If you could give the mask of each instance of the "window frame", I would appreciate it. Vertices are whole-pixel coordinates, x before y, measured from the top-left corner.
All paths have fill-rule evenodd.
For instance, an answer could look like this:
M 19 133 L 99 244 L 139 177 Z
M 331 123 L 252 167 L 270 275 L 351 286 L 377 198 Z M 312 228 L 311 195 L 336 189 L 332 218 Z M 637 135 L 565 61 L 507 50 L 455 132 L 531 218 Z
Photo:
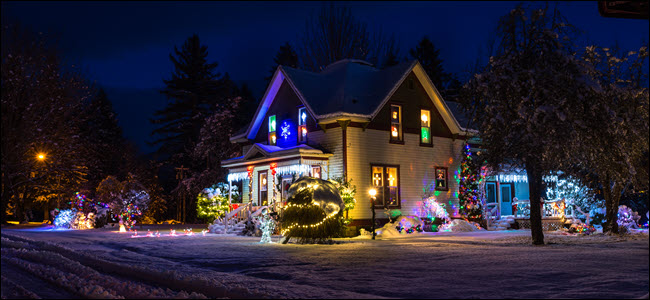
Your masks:
M 389 129 L 389 142 L 395 144 L 404 144 L 403 120 L 403 104 L 392 103 L 390 104 L 389 117 L 390 124 Z M 393 122 L 393 107 L 398 107 L 398 122 Z M 394 138 L 392 133 L 394 124 L 397 124 L 398 132 L 398 137 Z
M 433 147 L 432 139 L 431 122 L 431 114 L 432 110 L 429 108 L 420 107 L 420 112 L 420 146 L 431 147 Z M 428 138 L 429 142 L 427 143 L 423 143 L 422 140 L 423 136 L 422 133 L 422 129 L 426 127 L 422 125 L 422 119 L 421 121 L 423 111 L 427 111 L 428 113 L 428 130 L 429 136 Z
M 374 185 L 373 179 L 373 167 L 380 167 L 383 169 L 382 174 L 382 190 L 377 190 L 377 194 L 381 193 L 382 204 L 375 203 L 374 209 L 379 209 L 384 208 L 385 198 L 386 200 L 386 195 L 384 192 L 388 187 L 388 168 L 395 168 L 397 171 L 397 187 L 396 185 L 397 193 L 396 192 L 397 200 L 397 205 L 386 205 L 386 208 L 391 209 L 401 209 L 401 182 L 400 165 L 387 164 L 377 163 L 370 163 L 370 182 L 371 188 L 377 189 L 377 186 Z
M 268 141 L 269 145 L 276 146 L 277 146 L 277 119 L 276 115 L 270 115 L 268 118 L 267 127 L 268 125 Z M 274 125 L 273 128 L 273 132 L 271 129 L 271 118 L 273 118 Z
M 448 167 L 435 166 L 434 169 L 434 178 L 435 190 L 442 191 L 448 191 L 449 189 Z M 445 172 L 445 179 L 444 177 L 445 183 L 445 187 L 443 188 L 438 187 L 438 180 L 439 180 L 437 176 L 438 174 L 438 170 L 444 170 Z
M 269 202 L 268 195 L 269 190 L 268 187 L 269 181 L 268 170 L 264 170 L 262 171 L 258 171 L 258 176 L 257 180 L 258 184 L 258 198 L 257 205 L 260 206 L 264 205 L 262 199 L 262 192 L 266 192 L 267 196 L 266 197 L 267 206 Z M 263 191 L 262 188 L 261 176 L 262 174 L 266 175 L 266 180 L 267 182 L 265 186 L 266 190 Z
M 307 132 L 308 134 L 307 127 L 307 119 L 308 115 L 306 109 L 307 108 L 303 106 L 298 108 L 298 133 L 297 131 L 298 138 L 298 142 L 299 144 L 308 142 L 307 141 Z M 305 116 L 305 120 L 303 121 L 301 117 L 304 112 Z M 305 131 L 305 135 L 303 138 L 303 133 L 302 135 L 303 129 Z

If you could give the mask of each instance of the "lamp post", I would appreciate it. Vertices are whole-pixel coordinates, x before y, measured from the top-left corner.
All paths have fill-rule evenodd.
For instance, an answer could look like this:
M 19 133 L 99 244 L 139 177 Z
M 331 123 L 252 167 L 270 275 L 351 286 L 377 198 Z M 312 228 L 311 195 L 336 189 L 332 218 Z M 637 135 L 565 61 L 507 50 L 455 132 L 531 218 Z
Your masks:
M 374 189 L 370 189 L 369 194 L 370 194 L 372 218 L 371 228 L 372 234 L 372 239 L 374 240 L 376 235 L 375 230 L 375 211 L 374 207 L 375 205 L 374 203 L 376 196 L 377 191 L 373 188 Z

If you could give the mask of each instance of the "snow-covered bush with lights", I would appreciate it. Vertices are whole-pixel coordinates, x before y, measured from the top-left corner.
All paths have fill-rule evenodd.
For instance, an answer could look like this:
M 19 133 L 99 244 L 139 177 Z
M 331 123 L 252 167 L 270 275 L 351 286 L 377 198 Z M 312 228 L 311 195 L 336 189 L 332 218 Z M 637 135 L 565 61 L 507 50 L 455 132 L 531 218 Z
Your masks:
M 291 185 L 288 191 L 288 201 L 280 221 L 282 230 L 281 234 L 285 236 L 284 240 L 285 244 L 291 238 L 296 238 L 299 243 L 319 243 L 340 235 L 344 226 L 341 220 L 344 204 L 338 189 L 332 182 L 310 177 L 301 177 Z
M 355 200 L 356 190 L 356 186 L 351 184 L 352 180 L 350 178 L 347 182 L 344 177 L 337 177 L 331 180 L 335 185 L 339 191 L 341 197 L 344 203 L 345 208 L 344 209 L 345 217 L 344 222 L 347 226 L 352 220 L 351 218 L 348 218 L 348 212 L 354 209 L 356 204 L 356 198 Z
M 144 186 L 136 180 L 136 178 L 130 173 L 126 180 L 121 182 L 112 176 L 109 176 L 100 183 L 97 189 L 97 196 L 102 202 L 107 203 L 113 215 L 113 220 L 118 220 L 121 226 L 125 226 L 129 230 L 133 228 L 139 218 L 147 207 L 150 201 L 149 193 Z
M 228 183 L 219 183 L 203 190 L 197 197 L 197 216 L 202 219 L 210 223 L 225 216 L 229 209 L 228 196 Z
M 401 233 L 403 232 L 409 234 L 415 232 L 423 232 L 424 223 L 419 217 L 415 216 L 398 216 L 394 223 L 396 230 Z
M 624 205 L 619 206 L 617 224 L 618 222 L 619 229 L 626 228 L 628 232 L 631 228 L 639 229 L 638 222 L 642 217 L 636 212 L 632 211 L 632 209 Z
M 417 206 L 414 212 L 416 216 L 425 221 L 425 223 L 431 224 L 431 231 L 437 231 L 438 226 L 448 223 L 450 219 L 449 215 L 443 204 L 438 203 L 434 196 L 432 196 L 417 202 Z
M 597 225 L 601 224 L 604 218 L 605 208 L 604 201 L 600 199 L 596 198 L 594 191 L 581 183 L 578 179 L 571 176 L 560 176 L 556 182 L 549 182 L 546 192 L 547 198 L 551 200 L 556 200 L 565 199 L 565 213 L 569 215 L 573 215 L 582 219 L 586 224 L 588 216 L 590 225 L 596 224 Z

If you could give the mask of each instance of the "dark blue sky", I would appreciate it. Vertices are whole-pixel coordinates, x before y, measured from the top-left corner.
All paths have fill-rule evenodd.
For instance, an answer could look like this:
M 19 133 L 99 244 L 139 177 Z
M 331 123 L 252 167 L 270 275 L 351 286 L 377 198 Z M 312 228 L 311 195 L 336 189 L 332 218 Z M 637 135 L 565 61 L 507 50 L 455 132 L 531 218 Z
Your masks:
M 135 142 L 144 151 L 153 150 L 145 144 L 153 127 L 147 122 L 154 110 L 165 106 L 167 100 L 157 92 L 163 85 L 162 79 L 169 78 L 172 70 L 169 54 L 175 45 L 180 46 L 187 37 L 196 33 L 208 48 L 210 60 L 219 62 L 218 70 L 222 73 L 228 72 L 237 83 L 247 82 L 259 98 L 263 92 L 265 81 L 277 50 L 286 41 L 296 44 L 310 13 L 321 8 L 322 2 L 12 2 L 2 1 L 2 21 L 15 20 L 36 30 L 59 38 L 59 44 L 67 62 L 80 66 L 87 76 L 105 88 L 115 107 L 126 137 Z M 385 33 L 395 35 L 401 50 L 400 57 L 405 56 L 423 35 L 427 35 L 439 49 L 445 69 L 462 76 L 468 65 L 479 59 L 486 60 L 485 46 L 489 36 L 493 35 L 499 17 L 509 12 L 518 3 L 514 2 L 345 2 L 356 18 L 368 23 L 370 29 L 380 29 Z M 599 15 L 596 1 L 583 2 L 559 2 L 559 7 L 570 23 L 584 31 L 583 42 L 611 47 L 617 41 L 624 50 L 636 48 L 648 40 L 648 20 L 604 18 Z

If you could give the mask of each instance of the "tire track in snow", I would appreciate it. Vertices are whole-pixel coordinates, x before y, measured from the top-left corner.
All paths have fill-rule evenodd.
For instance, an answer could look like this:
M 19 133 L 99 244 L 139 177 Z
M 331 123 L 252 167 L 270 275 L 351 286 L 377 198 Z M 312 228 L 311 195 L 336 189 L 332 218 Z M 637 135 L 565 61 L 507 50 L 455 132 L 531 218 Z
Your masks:
M 161 267 L 156 264 L 130 265 L 114 262 L 89 253 L 78 251 L 59 245 L 42 241 L 37 241 L 2 232 L 3 242 L 8 239 L 15 243 L 22 243 L 24 246 L 56 254 L 93 269 L 100 273 L 129 279 L 135 282 L 168 288 L 175 291 L 181 291 L 177 298 L 197 297 L 224 298 L 247 298 L 251 299 L 266 298 L 385 298 L 376 295 L 324 288 L 311 285 L 304 285 L 284 281 L 282 285 L 278 285 L 278 280 L 261 279 L 244 275 L 210 271 L 204 269 L 187 266 L 177 262 L 154 256 L 157 260 L 163 260 L 168 262 L 165 267 Z M 142 256 L 144 261 L 150 261 L 149 257 L 143 254 L 127 251 L 136 256 Z M 192 291 L 189 295 L 185 291 Z M 173 270 L 177 268 L 182 271 Z
M 169 289 L 164 290 L 144 283 L 103 274 L 94 269 L 84 265 L 78 261 L 66 257 L 54 251 L 48 250 L 38 250 L 39 247 L 25 240 L 21 241 L 12 240 L 3 234 L 2 243 L 2 262 L 23 270 L 39 278 L 81 297 L 102 298 L 149 298 L 153 297 L 160 298 L 205 298 L 204 295 L 194 293 L 190 294 L 183 291 L 175 292 Z M 18 245 L 27 246 L 16 249 Z

